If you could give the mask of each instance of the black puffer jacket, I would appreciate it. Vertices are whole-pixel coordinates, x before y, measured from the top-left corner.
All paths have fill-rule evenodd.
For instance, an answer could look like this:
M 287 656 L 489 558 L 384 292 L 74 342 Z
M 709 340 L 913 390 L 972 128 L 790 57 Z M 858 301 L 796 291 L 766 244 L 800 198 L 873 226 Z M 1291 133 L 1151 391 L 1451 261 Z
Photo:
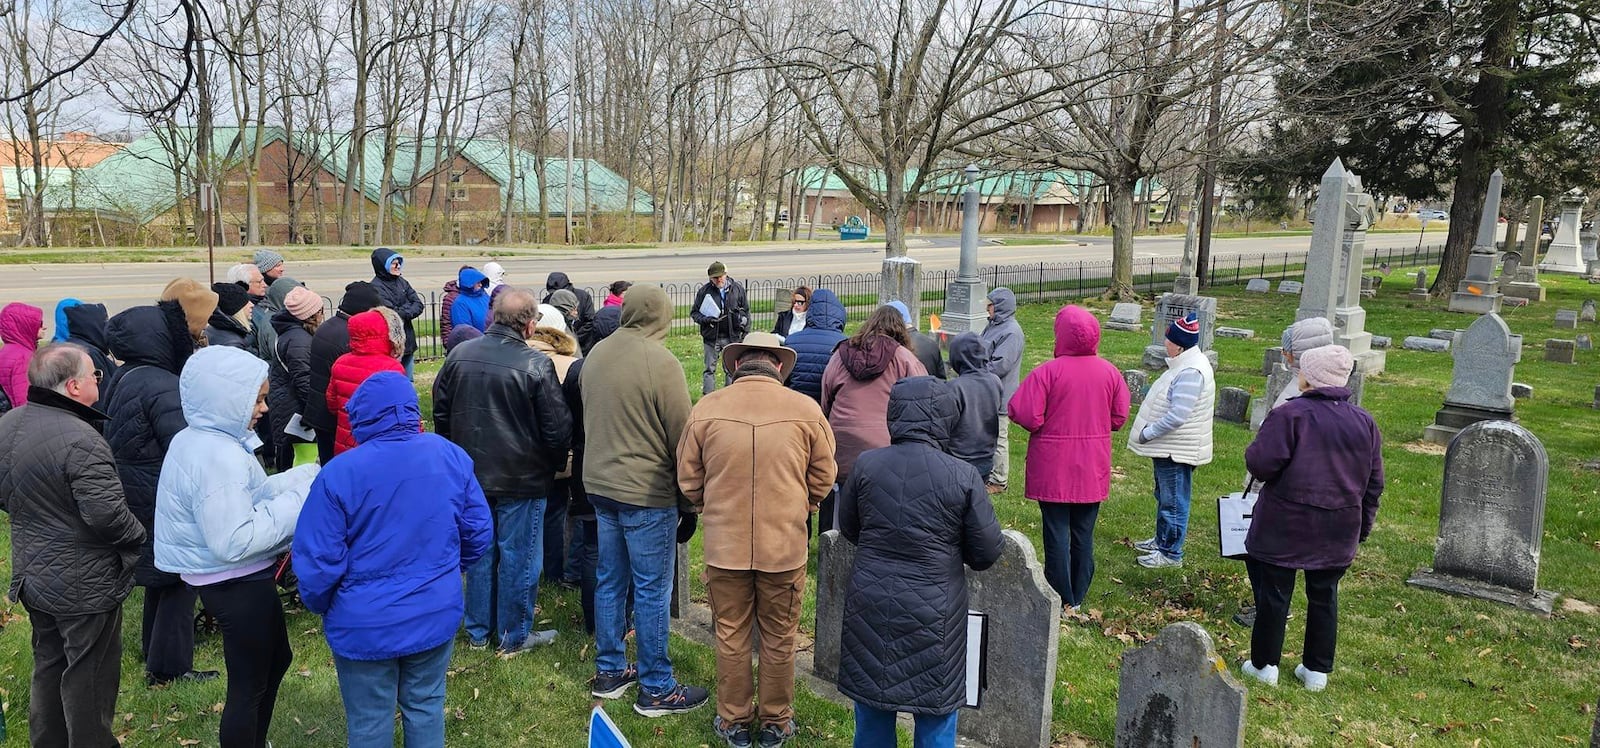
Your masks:
M 464 449 L 473 460 L 475 472 L 486 497 L 491 501 L 504 498 L 543 498 L 550 493 L 555 475 L 565 464 L 572 437 L 572 418 L 550 357 L 528 346 L 519 333 L 506 325 L 492 324 L 482 338 L 461 343 L 451 351 L 433 386 L 435 431 Z
M 734 342 L 742 341 L 750 328 L 750 313 L 746 289 L 730 276 L 727 280 L 726 296 L 712 283 L 708 281 L 696 292 L 691 309 L 691 317 L 699 327 L 703 341 L 709 344 L 717 341 Z M 713 298 L 713 305 L 718 308 L 718 314 L 713 316 L 702 313 L 702 306 L 707 297 Z
M 887 406 L 892 445 L 860 455 L 839 497 L 839 530 L 858 547 L 845 598 L 838 687 L 845 695 L 881 710 L 937 715 L 952 713 L 964 702 L 967 594 L 964 567 L 985 570 L 999 558 L 1002 534 L 978 470 L 942 451 L 957 416 L 957 398 L 947 383 L 924 375 L 895 383 Z
M 250 329 L 236 319 L 225 314 L 220 310 L 213 310 L 205 331 L 209 346 L 224 346 L 238 348 L 254 354 L 255 350 L 255 339 Z
M 383 305 L 395 310 L 403 320 L 406 339 L 405 355 L 412 355 L 417 349 L 416 336 L 412 322 L 424 313 L 424 303 L 412 286 L 404 277 L 394 275 L 389 272 L 388 266 L 395 257 L 401 257 L 403 266 L 403 256 L 390 248 L 378 248 L 371 254 L 371 263 L 376 275 L 370 283 L 378 293 Z
M 111 351 L 124 362 L 101 396 L 102 409 L 109 415 L 105 434 L 112 451 L 129 508 L 147 533 L 135 574 L 135 583 L 145 586 L 165 586 L 179 583 L 178 576 L 157 570 L 153 564 L 153 529 L 156 490 L 164 458 L 171 440 L 187 426 L 179 398 L 178 375 L 194 349 L 181 306 L 175 300 L 129 309 L 111 318 L 107 330 Z
M 305 330 L 303 323 L 285 309 L 273 316 L 271 323 L 277 334 L 274 359 L 270 362 L 269 375 L 268 408 L 273 427 L 274 445 L 281 450 L 292 439 L 284 433 L 294 414 L 303 414 L 305 403 L 311 402 L 313 393 L 310 365 L 312 334 Z
M 127 507 L 109 447 L 91 423 L 105 419 L 104 414 L 50 390 L 30 387 L 28 404 L 0 419 L 0 484 L 0 507 L 10 514 L 13 571 L 9 597 L 48 613 L 65 616 L 101 613 L 118 607 L 131 590 L 133 569 L 146 534 Z
M 787 387 L 803 393 L 820 402 L 822 377 L 837 346 L 847 338 L 842 332 L 846 322 L 847 311 L 830 289 L 818 289 L 812 293 L 805 328 L 787 337 L 784 344 L 797 352 L 797 359 L 794 369 L 787 382 Z
M 581 350 L 586 353 L 594 343 L 592 329 L 597 312 L 590 292 L 572 285 L 567 274 L 560 272 L 552 272 L 547 276 L 546 291 L 541 303 L 549 304 L 551 296 L 558 290 L 568 290 L 574 293 L 578 299 L 577 319 L 572 330 L 575 338 L 579 341 Z
M 114 376 L 118 366 L 110 357 L 110 349 L 106 332 L 108 320 L 106 307 L 102 304 L 81 304 L 67 308 L 64 312 L 68 325 L 68 342 L 80 345 L 88 351 L 96 369 L 102 373 L 104 382 Z
M 332 366 L 337 359 L 350 350 L 348 323 L 350 315 L 341 309 L 319 326 L 312 337 L 308 353 L 310 397 L 309 401 L 302 404 L 302 421 L 309 427 L 321 432 L 333 432 L 337 426 L 336 418 L 327 407 L 326 395 L 331 378 Z

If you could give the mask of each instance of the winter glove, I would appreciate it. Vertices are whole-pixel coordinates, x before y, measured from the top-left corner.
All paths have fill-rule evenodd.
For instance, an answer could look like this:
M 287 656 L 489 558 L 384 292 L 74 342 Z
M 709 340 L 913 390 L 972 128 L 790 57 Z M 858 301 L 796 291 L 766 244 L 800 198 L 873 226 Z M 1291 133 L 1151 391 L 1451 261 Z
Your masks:
M 693 536 L 697 528 L 697 514 L 689 512 L 681 512 L 677 532 L 677 543 L 687 543 Z

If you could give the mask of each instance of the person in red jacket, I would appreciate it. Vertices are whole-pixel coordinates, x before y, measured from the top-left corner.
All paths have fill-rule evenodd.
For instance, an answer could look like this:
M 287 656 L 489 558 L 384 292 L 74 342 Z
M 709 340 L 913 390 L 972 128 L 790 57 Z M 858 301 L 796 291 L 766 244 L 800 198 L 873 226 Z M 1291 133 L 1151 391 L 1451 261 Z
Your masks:
M 357 446 L 345 406 L 359 386 L 375 373 L 386 371 L 404 373 L 391 343 L 388 323 L 383 315 L 374 310 L 354 315 L 349 322 L 350 352 L 342 355 L 333 363 L 326 398 L 329 411 L 337 417 L 334 454 L 338 455 Z
M 1008 403 L 1009 418 L 1031 434 L 1027 449 L 1025 497 L 1038 502 L 1042 517 L 1046 580 L 1060 596 L 1064 607 L 1075 610 L 1083 604 L 1094 572 L 1093 531 L 1100 505 L 1109 495 L 1112 460 L 1111 432 L 1121 429 L 1129 416 L 1130 394 L 1123 377 L 1113 364 L 1099 356 L 1100 325 L 1093 315 L 1079 306 L 1067 305 L 1056 315 L 1054 357 L 1031 371 Z

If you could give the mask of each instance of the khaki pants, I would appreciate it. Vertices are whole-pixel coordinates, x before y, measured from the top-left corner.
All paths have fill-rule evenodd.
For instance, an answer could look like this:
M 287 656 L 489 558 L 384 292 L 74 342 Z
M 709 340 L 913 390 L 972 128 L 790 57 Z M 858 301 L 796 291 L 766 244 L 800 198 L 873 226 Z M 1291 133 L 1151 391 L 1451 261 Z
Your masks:
M 987 483 L 1003 487 L 1008 485 L 1009 473 L 1009 432 L 1010 420 L 1007 414 L 999 414 L 998 419 L 998 436 L 993 464 L 990 473 L 986 478 Z
M 794 668 L 797 632 L 806 578 L 806 567 L 784 572 L 737 571 L 706 567 L 707 592 L 715 623 L 717 666 L 717 713 L 726 724 L 752 724 L 753 710 L 760 721 L 752 729 L 768 724 L 785 725 L 792 717 L 795 691 Z M 759 625 L 759 710 L 752 708 L 756 696 L 751 667 L 752 628 Z

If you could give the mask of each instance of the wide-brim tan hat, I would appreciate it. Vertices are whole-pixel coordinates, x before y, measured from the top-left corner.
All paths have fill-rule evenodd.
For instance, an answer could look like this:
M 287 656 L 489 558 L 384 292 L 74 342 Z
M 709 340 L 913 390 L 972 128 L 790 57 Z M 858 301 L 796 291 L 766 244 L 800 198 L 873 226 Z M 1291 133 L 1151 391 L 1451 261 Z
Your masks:
M 737 369 L 737 359 L 746 352 L 752 350 L 762 350 L 771 352 L 780 359 L 780 377 L 784 382 L 790 376 L 797 360 L 797 352 L 793 349 L 784 346 L 780 338 L 775 334 L 767 332 L 752 332 L 747 334 L 743 342 L 730 344 L 722 350 L 722 365 L 726 371 L 731 372 Z

